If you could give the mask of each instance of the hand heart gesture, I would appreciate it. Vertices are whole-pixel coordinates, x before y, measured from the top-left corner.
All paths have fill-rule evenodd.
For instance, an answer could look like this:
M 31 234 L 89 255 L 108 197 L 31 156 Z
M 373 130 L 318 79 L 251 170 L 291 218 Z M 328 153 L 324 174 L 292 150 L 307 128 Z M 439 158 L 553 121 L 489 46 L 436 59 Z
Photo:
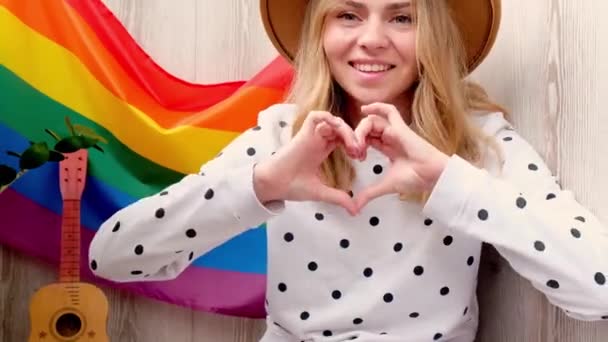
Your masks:
M 358 211 L 371 200 L 386 194 L 424 191 L 431 190 L 434 186 L 439 176 L 445 167 L 448 157 L 414 132 L 407 126 L 399 112 L 394 105 L 382 103 L 375 103 L 362 107 L 362 114 L 366 115 L 355 129 L 355 135 L 359 143 L 363 145 L 361 160 L 365 159 L 368 145 L 375 148 L 388 157 L 391 163 L 390 167 L 381 180 L 358 193 L 355 198 L 356 206 Z

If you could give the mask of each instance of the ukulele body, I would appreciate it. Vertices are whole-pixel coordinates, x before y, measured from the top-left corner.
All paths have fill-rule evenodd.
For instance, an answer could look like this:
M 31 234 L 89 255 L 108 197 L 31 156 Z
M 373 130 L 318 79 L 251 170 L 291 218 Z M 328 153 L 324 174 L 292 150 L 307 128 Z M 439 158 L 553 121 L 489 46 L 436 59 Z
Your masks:
M 100 289 L 92 284 L 79 282 L 68 282 L 64 283 L 54 283 L 43 287 L 36 291 L 30 302 L 30 319 L 31 325 L 29 342 L 95 342 L 100 341 L 109 342 L 106 330 L 106 326 L 108 315 L 108 302 L 106 297 Z

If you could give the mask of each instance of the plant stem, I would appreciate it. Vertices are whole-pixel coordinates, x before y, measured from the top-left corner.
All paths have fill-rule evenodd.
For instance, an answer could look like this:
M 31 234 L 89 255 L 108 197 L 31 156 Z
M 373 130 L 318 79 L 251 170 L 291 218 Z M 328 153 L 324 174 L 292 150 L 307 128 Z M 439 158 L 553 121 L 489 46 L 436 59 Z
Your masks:
M 26 170 L 20 170 L 17 174 L 14 180 L 12 181 L 8 184 L 0 187 L 0 194 L 10 187 L 12 184 L 27 172 L 27 168 Z

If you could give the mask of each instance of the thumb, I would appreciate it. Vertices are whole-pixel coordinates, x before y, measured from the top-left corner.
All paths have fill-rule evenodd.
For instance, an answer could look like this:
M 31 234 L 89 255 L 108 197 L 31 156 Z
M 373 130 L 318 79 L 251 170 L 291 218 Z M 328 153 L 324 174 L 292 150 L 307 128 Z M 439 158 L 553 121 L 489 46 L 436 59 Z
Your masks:
M 388 181 L 385 179 L 377 183 L 376 183 L 364 189 L 356 195 L 354 200 L 357 211 L 359 211 L 369 202 L 374 199 L 384 195 L 389 194 L 393 192 L 392 187 Z
M 322 185 L 319 190 L 318 195 L 320 201 L 333 204 L 338 205 L 344 208 L 352 215 L 357 215 L 358 211 L 354 201 L 348 194 L 343 191 L 329 187 L 325 185 Z

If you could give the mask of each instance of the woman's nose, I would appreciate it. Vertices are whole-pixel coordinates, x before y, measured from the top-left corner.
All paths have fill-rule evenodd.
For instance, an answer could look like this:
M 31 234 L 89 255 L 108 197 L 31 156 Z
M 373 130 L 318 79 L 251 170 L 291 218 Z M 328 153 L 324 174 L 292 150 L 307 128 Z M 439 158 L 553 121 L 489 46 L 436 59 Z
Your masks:
M 386 34 L 385 29 L 381 22 L 378 20 L 368 20 L 362 28 L 361 34 L 359 39 L 359 43 L 362 47 L 374 50 L 374 49 L 385 48 L 388 44 L 388 38 Z

